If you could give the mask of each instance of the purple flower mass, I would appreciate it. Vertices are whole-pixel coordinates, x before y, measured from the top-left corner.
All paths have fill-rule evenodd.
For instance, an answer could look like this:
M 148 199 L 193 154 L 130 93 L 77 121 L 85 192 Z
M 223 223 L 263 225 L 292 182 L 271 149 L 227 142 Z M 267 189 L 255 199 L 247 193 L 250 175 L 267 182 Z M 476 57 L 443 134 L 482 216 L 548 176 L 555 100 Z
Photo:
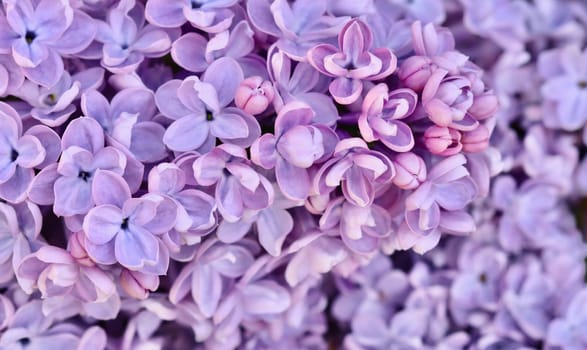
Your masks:
M 587 342 L 587 2 L 577 0 L 0 0 L 0 349 L 113 350 L 149 349 L 246 350 L 300 349 L 307 350 L 478 350 L 503 349 L 586 350 Z

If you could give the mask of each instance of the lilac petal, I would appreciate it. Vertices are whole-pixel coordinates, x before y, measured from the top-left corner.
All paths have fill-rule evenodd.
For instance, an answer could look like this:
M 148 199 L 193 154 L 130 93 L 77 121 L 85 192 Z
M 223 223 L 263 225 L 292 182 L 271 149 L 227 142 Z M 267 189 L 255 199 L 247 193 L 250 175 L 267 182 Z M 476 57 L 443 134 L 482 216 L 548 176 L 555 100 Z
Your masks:
M 146 264 L 156 264 L 159 258 L 159 245 L 157 239 L 149 232 L 145 229 L 138 226 L 133 227 L 120 232 L 116 235 L 114 248 L 117 261 L 122 265 L 130 269 L 140 269 Z
M 228 107 L 223 110 L 223 113 L 233 115 L 238 115 L 246 124 L 247 136 L 240 138 L 236 138 L 230 139 L 228 143 L 239 146 L 245 148 L 249 147 L 261 134 L 260 126 L 256 118 L 249 114 L 235 107 Z
M 156 195 L 157 194 L 149 194 L 144 197 L 157 203 L 155 217 L 143 226 L 154 234 L 163 234 L 170 231 L 175 226 L 178 215 L 178 208 L 176 202 L 168 197 Z
M 131 193 L 128 185 L 124 179 L 119 175 L 111 171 L 97 169 L 91 186 L 92 197 L 96 205 L 111 204 L 121 208 L 123 204 L 127 199 L 131 198 Z
M 98 263 L 106 265 L 111 265 L 116 263 L 117 261 L 114 251 L 114 242 L 112 241 L 106 244 L 102 245 L 96 245 L 94 244 L 86 238 L 84 242 L 84 246 L 92 260 Z
M 148 30 L 149 31 L 144 30 L 142 35 L 135 41 L 133 45 L 133 49 L 139 51 L 148 56 L 160 56 L 164 54 L 168 51 L 171 46 L 171 40 L 168 34 L 164 30 L 154 29 Z
M 52 46 L 58 50 L 60 54 L 73 54 L 78 53 L 88 47 L 94 38 L 97 30 L 92 17 L 81 11 L 76 10 L 74 13 L 73 20 L 68 28 L 59 40 Z
M 148 176 L 148 188 L 149 192 L 168 194 L 174 194 L 182 190 L 186 183 L 186 174 L 176 165 L 172 163 L 160 163 L 151 170 Z
M 16 149 L 18 153 L 18 156 L 16 160 L 16 163 L 26 168 L 32 168 L 37 166 L 42 163 L 45 158 L 46 154 L 45 150 L 39 140 L 35 136 L 31 135 L 25 135 L 20 138 L 16 145 Z
M 46 126 L 40 125 L 36 125 L 27 130 L 26 135 L 31 135 L 38 139 L 45 151 L 45 155 L 44 160 L 36 167 L 43 168 L 49 165 L 56 162 L 61 152 L 61 141 L 58 134 L 54 131 Z
M 223 57 L 213 62 L 207 69 L 203 76 L 203 81 L 209 83 L 214 86 L 217 92 L 219 105 L 223 107 L 228 105 L 234 98 L 237 89 L 240 83 L 244 79 L 244 75 L 239 65 L 234 59 L 227 57 Z
M 264 134 L 256 140 L 251 146 L 251 160 L 256 164 L 266 169 L 271 169 L 275 167 L 277 160 L 277 153 L 275 147 L 276 139 L 274 135 L 270 134 Z
M 276 37 L 280 37 L 282 35 L 280 30 L 275 23 L 272 11 L 270 7 L 270 3 L 266 0 L 252 0 L 247 2 L 246 7 L 248 14 L 252 24 L 261 31 Z
M 381 142 L 391 149 L 397 152 L 407 152 L 413 148 L 415 143 L 413 134 L 411 128 L 406 124 L 402 122 L 398 121 L 394 121 L 394 124 L 397 128 L 397 134 L 394 136 L 381 136 Z
M 4 159 L 2 159 L 2 163 L 0 163 L 0 183 L 4 183 L 12 178 L 15 172 L 17 167 L 17 163 L 12 161 L 8 158 L 7 157 Z
M 243 306 L 247 313 L 252 315 L 275 314 L 284 312 L 291 305 L 291 299 L 289 294 L 285 288 L 273 281 L 261 281 L 254 284 L 250 284 L 242 288 L 241 292 L 243 300 Z
M 120 209 L 112 205 L 102 205 L 91 209 L 85 217 L 83 223 L 83 228 L 88 240 L 97 245 L 105 244 L 113 239 L 116 234 L 120 231 L 123 220 L 122 214 Z
M 328 76 L 335 77 L 325 66 L 325 59 L 329 56 L 331 56 L 338 53 L 338 49 L 331 45 L 327 44 L 323 44 L 314 47 L 308 51 L 307 56 L 309 63 L 321 73 Z
M 93 204 L 91 193 L 91 184 L 88 183 L 77 177 L 61 177 L 55 181 L 54 192 L 55 197 L 54 210 L 55 214 L 59 216 L 71 216 L 77 214 L 85 214 L 92 208 Z
M 223 112 L 225 113 L 220 113 L 214 116 L 214 120 L 210 124 L 210 133 L 218 138 L 225 140 L 238 139 L 244 138 L 248 136 L 248 128 L 247 124 L 239 114 L 234 114 Z
M 218 226 L 216 233 L 217 236 L 220 241 L 226 243 L 232 243 L 240 241 L 251 229 L 252 223 L 248 222 L 244 220 L 240 220 L 235 222 L 230 222 L 224 219 Z
M 350 79 L 342 77 L 334 80 L 329 86 L 329 90 L 336 102 L 347 105 L 352 103 L 356 101 L 359 97 L 363 89 L 363 85 L 360 80 Z
M 276 137 L 279 137 L 292 128 L 299 125 L 309 125 L 314 117 L 314 113 L 308 105 L 298 101 L 287 104 L 280 110 L 275 122 L 275 133 Z
M 229 178 L 221 178 L 216 187 L 215 195 L 218 205 L 218 209 L 224 218 L 230 222 L 236 222 L 243 214 L 244 209 L 240 192 L 240 187 L 236 178 L 230 176 Z
M 183 14 L 183 8 L 187 6 L 185 1 L 179 0 L 151 0 L 146 3 L 145 10 L 145 16 L 148 21 L 160 27 L 169 28 L 179 27 L 185 23 L 186 19 Z
M 380 348 L 384 347 L 389 340 L 389 330 L 383 319 L 379 317 L 374 317 L 365 313 L 360 313 L 352 319 L 351 327 L 352 329 L 353 338 L 362 345 L 371 347 Z
M 193 113 L 193 111 L 186 107 L 180 100 L 177 95 L 179 89 L 183 82 L 179 80 L 170 80 L 158 88 L 155 94 L 155 102 L 162 114 L 169 118 L 176 120 Z
M 104 147 L 104 135 L 103 130 L 99 123 L 91 118 L 79 118 L 74 120 L 69 124 L 64 133 L 61 142 L 62 149 L 64 150 L 72 146 L 77 146 L 85 149 L 92 153 L 96 152 L 100 149 Z
M 26 77 L 34 82 L 47 87 L 55 85 L 63 74 L 64 70 L 63 62 L 60 56 L 53 50 L 49 50 L 47 58 L 35 67 L 33 68 L 22 68 Z
M 285 210 L 273 207 L 269 207 L 261 212 L 257 220 L 257 229 L 260 243 L 267 252 L 273 256 L 277 256 L 281 255 L 282 246 L 288 234 L 292 231 L 294 224 L 292 216 Z
M 310 176 L 307 170 L 302 168 L 297 167 L 280 158 L 277 162 L 275 172 L 277 182 L 281 190 L 285 196 L 293 200 L 305 200 L 309 195 L 311 187 L 311 181 Z
M 0 185 L 0 197 L 8 201 L 13 203 L 17 203 L 21 202 L 26 198 L 26 194 L 31 183 L 34 177 L 34 173 L 33 169 L 28 169 L 18 166 L 16 169 L 14 174 L 11 179 L 1 184 Z
M 159 161 L 163 159 L 168 155 L 165 147 L 162 141 L 165 132 L 165 128 L 159 124 L 154 122 L 142 122 L 135 125 L 132 131 L 132 135 L 130 149 L 139 161 L 147 163 L 151 163 Z
M 424 236 L 415 243 L 413 249 L 416 253 L 423 254 L 431 250 L 437 246 L 441 238 L 441 234 L 439 230 L 433 230 L 433 231 Z
M 196 33 L 187 33 L 174 42 L 171 49 L 171 54 L 174 61 L 183 68 L 189 71 L 198 73 L 205 71 L 208 66 L 208 62 L 206 60 L 205 53 L 207 42 L 204 37 Z
M 209 134 L 209 125 L 205 119 L 190 115 L 188 115 L 173 122 L 166 131 L 163 137 L 163 141 L 167 147 L 175 151 L 184 152 L 194 150 L 201 146 L 204 142 Z
M 443 212 L 441 216 L 439 225 L 442 229 L 443 232 L 448 233 L 460 235 L 464 235 L 475 231 L 475 222 L 472 217 L 468 213 L 461 211 L 455 211 L 451 212 Z
M 150 121 L 156 112 L 155 96 L 150 90 L 139 88 L 128 88 L 121 91 L 115 95 L 111 102 L 111 114 L 113 118 L 116 118 L 125 112 L 129 114 L 138 114 L 138 121 Z
M 46 167 L 37 174 L 33 180 L 29 188 L 28 193 L 28 198 L 35 203 L 39 205 L 49 205 L 53 204 L 54 200 L 54 190 L 53 190 L 55 182 L 60 176 L 57 170 L 57 164 L 53 164 Z
M 462 209 L 474 199 L 477 193 L 477 189 L 475 184 L 470 177 L 466 177 L 459 180 L 446 184 L 439 184 L 435 185 L 436 193 L 436 201 L 441 207 L 447 210 L 458 210 Z
M 191 291 L 192 289 L 192 296 L 198 305 L 203 315 L 207 317 L 211 317 L 217 309 L 222 293 L 222 281 L 221 276 L 208 265 L 208 266 L 197 264 L 193 273 Z
M 346 179 L 343 183 L 342 189 L 345 196 L 351 203 L 361 207 L 366 207 L 372 203 L 374 194 L 372 185 L 357 166 L 353 166 L 346 173 Z
M 395 71 L 397 67 L 397 60 L 396 56 L 392 52 L 392 51 L 386 48 L 379 48 L 372 50 L 372 54 L 382 62 L 382 66 L 380 70 L 377 74 L 369 76 L 368 80 L 378 80 L 387 77 Z
M 104 330 L 98 326 L 93 326 L 86 330 L 80 340 L 76 350 L 90 349 L 101 350 L 106 349 L 107 341 L 107 336 Z
M 345 25 L 339 37 L 339 46 L 342 52 L 351 58 L 353 62 L 356 62 L 361 54 L 369 49 L 372 43 L 372 33 L 368 26 L 363 22 L 359 20 L 352 20 Z

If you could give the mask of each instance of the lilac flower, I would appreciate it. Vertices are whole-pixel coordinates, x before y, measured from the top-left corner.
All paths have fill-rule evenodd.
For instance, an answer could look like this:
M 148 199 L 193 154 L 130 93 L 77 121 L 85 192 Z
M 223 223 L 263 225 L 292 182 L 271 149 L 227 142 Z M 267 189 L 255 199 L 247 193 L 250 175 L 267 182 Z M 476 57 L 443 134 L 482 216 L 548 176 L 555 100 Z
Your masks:
M 39 126 L 29 129 L 23 134 L 23 127 L 21 118 L 14 109 L 2 101 L 0 107 L 0 137 L 0 198 L 14 203 L 23 202 L 26 198 L 26 193 L 34 177 L 34 169 L 42 167 L 55 161 L 59 155 L 59 149 L 54 145 L 58 143 L 59 137 L 55 132 L 44 126 Z
M 329 91 L 337 103 L 351 104 L 359 98 L 363 89 L 363 80 L 380 80 L 390 75 L 395 71 L 397 64 L 397 58 L 388 48 L 378 48 L 372 49 L 372 33 L 367 25 L 359 20 L 350 20 L 338 35 L 338 50 L 335 46 L 328 44 L 323 44 L 313 47 L 306 56 L 310 64 L 323 74 L 336 78 L 329 86 Z
M 38 207 L 29 201 L 13 206 L 0 202 L 0 283 L 6 283 L 12 279 L 19 264 L 24 257 L 39 247 L 40 243 L 38 240 L 41 229 L 42 221 L 42 214 Z
M 35 82 L 48 87 L 55 85 L 64 72 L 64 67 L 61 55 L 69 55 L 79 53 L 89 45 L 96 33 L 96 29 L 93 19 L 83 12 L 73 8 L 68 2 L 56 0 L 46 0 L 33 2 L 29 0 L 18 1 L 10 0 L 4 2 L 4 12 L 0 17 L 0 53 L 11 53 L 14 60 L 21 68 L 26 77 Z
M 109 102 L 102 94 L 94 90 L 89 91 L 82 95 L 81 108 L 85 115 L 98 121 L 105 133 L 108 144 L 115 146 L 121 145 L 127 149 L 141 162 L 153 162 L 160 161 L 168 155 L 162 140 L 165 130 L 163 126 L 153 120 L 156 112 L 155 97 L 151 91 L 143 88 L 130 88 L 119 91 Z
M 366 254 L 375 252 L 379 247 L 382 238 L 390 235 L 392 231 L 391 217 L 383 208 L 375 204 L 365 207 L 360 207 L 348 202 L 343 198 L 339 198 L 332 201 L 327 208 L 320 220 L 320 229 L 325 230 L 337 229 L 345 245 L 357 253 Z
M 253 169 L 251 164 L 246 158 L 245 150 L 237 146 L 229 144 L 223 144 L 195 160 L 193 164 L 193 171 L 196 182 L 202 186 L 210 186 L 215 185 L 215 197 L 218 209 L 223 218 L 229 222 L 236 222 L 245 215 L 247 211 L 256 211 L 264 209 L 270 206 L 274 198 L 273 188 L 268 180 Z
M 118 262 L 123 266 L 131 270 L 157 275 L 166 274 L 169 262 L 168 251 L 157 237 L 169 231 L 175 226 L 177 218 L 177 207 L 173 201 L 169 201 L 160 196 L 148 194 L 141 198 L 131 198 L 130 190 L 123 178 L 113 172 L 106 170 L 97 170 L 92 185 L 92 197 L 97 206 L 90 210 L 83 221 L 83 228 L 86 235 L 85 245 L 89 255 L 94 260 L 102 264 L 111 264 Z
M 427 172 L 426 164 L 422 158 L 411 152 L 405 152 L 399 154 L 393 161 L 396 172 L 396 174 L 393 179 L 393 184 L 402 189 L 414 189 L 418 187 L 426 180 Z
M 43 298 L 49 298 L 57 296 L 73 296 L 85 302 L 104 302 L 116 292 L 115 286 L 109 275 L 93 264 L 89 266 L 78 262 L 66 251 L 54 246 L 44 246 L 21 261 L 16 270 L 20 286 L 30 295 L 34 289 L 39 289 Z
M 194 250 L 197 243 L 201 242 L 202 238 L 213 230 L 217 225 L 216 203 L 213 197 L 197 189 L 190 188 L 186 186 L 187 181 L 186 175 L 177 165 L 169 163 L 160 163 L 150 171 L 148 178 L 148 188 L 150 193 L 155 193 L 167 196 L 175 201 L 178 209 L 178 221 L 175 228 L 166 235 L 164 235 L 164 241 L 174 259 L 191 259 L 195 252 L 191 252 L 184 257 L 188 249 L 184 246 L 192 246 Z
M 308 50 L 317 43 L 327 41 L 337 35 L 347 21 L 349 17 L 333 17 L 325 16 L 326 6 L 326 0 L 305 0 L 290 4 L 284 0 L 277 0 L 271 3 L 267 0 L 252 0 L 247 2 L 246 8 L 251 22 L 256 28 L 265 33 L 278 38 L 276 46 L 295 61 L 304 61 Z
M 229 107 L 240 83 L 244 79 L 242 70 L 234 60 L 229 58 L 221 58 L 213 63 L 206 71 L 201 80 L 197 76 L 188 77 L 184 81 L 174 80 L 168 82 L 158 89 L 155 96 L 157 105 L 163 114 L 173 120 L 163 136 L 163 141 L 171 150 L 183 152 L 198 149 L 202 151 L 209 151 L 214 146 L 217 139 L 244 147 L 248 147 L 260 134 L 260 127 L 254 117 L 237 108 Z
M 31 116 L 46 125 L 53 127 L 59 126 L 65 123 L 70 116 L 77 110 L 73 103 L 82 93 L 89 89 L 93 89 L 98 87 L 103 83 L 104 69 L 95 67 L 70 76 L 69 72 L 64 72 L 57 83 L 53 86 L 49 87 L 39 86 L 29 81 L 25 82 L 19 91 L 13 94 L 28 102 L 33 108 L 31 111 Z
M 428 173 L 427 180 L 406 198 L 405 222 L 400 226 L 396 237 L 398 248 L 403 249 L 413 247 L 418 252 L 423 253 L 431 249 L 438 244 L 441 232 L 463 235 L 475 231 L 475 224 L 472 217 L 463 210 L 477 195 L 477 188 L 464 165 L 467 161 L 463 155 L 456 155 L 438 162 Z
M 101 64 L 112 73 L 127 73 L 135 70 L 146 57 L 160 57 L 166 54 L 171 46 L 173 33 L 169 33 L 154 26 L 145 23 L 143 5 L 132 0 L 121 0 L 115 8 L 109 11 L 107 22 L 97 22 L 96 40 L 104 44 Z
M 209 33 L 217 33 L 228 29 L 231 25 L 235 14 L 231 8 L 234 5 L 239 1 L 236 0 L 148 0 L 146 6 L 146 17 L 152 23 L 158 26 L 166 28 L 172 28 L 179 27 L 188 21 L 196 28 Z
M 252 52 L 255 46 L 252 30 L 247 21 L 241 21 L 230 30 L 226 30 L 217 34 L 209 40 L 196 33 L 187 33 L 176 40 L 172 45 L 171 52 L 174 61 L 183 68 L 191 72 L 200 72 L 204 71 L 216 60 L 223 57 L 231 57 L 240 63 L 239 59 L 246 56 Z
M 397 152 L 408 152 L 414 145 L 414 139 L 413 134 L 409 126 L 400 120 L 405 118 L 412 114 L 416 108 L 417 96 L 412 90 L 406 89 L 400 89 L 390 92 L 386 84 L 379 84 L 368 91 L 363 101 L 362 112 L 359 118 L 358 123 L 362 138 L 368 142 L 379 140 L 389 148 Z
M 299 102 L 292 102 L 284 106 L 279 112 L 275 122 L 275 135 L 265 134 L 255 141 L 251 148 L 251 160 L 266 169 L 275 168 L 275 175 L 281 191 L 289 198 L 295 200 L 304 200 L 310 193 L 312 181 L 308 168 L 317 163 L 321 163 L 330 158 L 338 141 L 336 134 L 328 127 L 321 125 L 312 125 L 314 113 L 309 106 Z
M 322 194 L 331 192 L 341 184 L 344 196 L 351 204 L 361 207 L 366 207 L 372 204 L 378 187 L 388 183 L 392 180 L 395 174 L 395 170 L 391 161 L 384 155 L 378 152 L 369 150 L 366 144 L 360 139 L 356 138 L 342 139 L 336 146 L 333 158 L 323 164 L 317 173 L 314 179 L 314 187 L 317 192 Z
M 269 74 L 274 84 L 277 94 L 276 93 L 274 104 L 277 111 L 285 104 L 297 100 L 301 101 L 309 105 L 316 113 L 315 119 L 317 123 L 328 125 L 333 125 L 339 117 L 333 100 L 321 92 L 321 87 L 326 82 L 325 77 L 306 63 L 299 62 L 293 67 L 291 59 L 275 46 L 272 46 L 269 50 L 267 62 Z
M 584 328 L 587 321 L 587 290 L 583 289 L 574 296 L 565 314 L 561 317 L 555 319 L 549 324 L 546 340 L 547 346 L 558 347 L 568 349 L 578 349 L 587 346 L 587 339 L 584 332 L 579 331 Z
M 124 154 L 113 147 L 104 147 L 104 135 L 101 127 L 96 121 L 90 118 L 80 118 L 71 122 L 64 133 L 61 144 L 63 151 L 58 164 L 54 164 L 43 169 L 34 179 L 28 193 L 30 199 L 36 203 L 42 205 L 53 204 L 53 210 L 57 216 L 70 216 L 87 213 L 94 205 L 92 197 L 93 191 L 92 186 L 95 174 L 98 169 L 113 171 L 121 176 L 124 172 L 127 160 Z
M 418 0 L 414 1 L 404 0 L 392 0 L 391 2 L 402 9 L 404 11 L 411 17 L 426 23 L 435 23 L 439 24 L 445 21 L 446 17 L 445 3 L 433 0 Z
M 569 131 L 577 130 L 584 126 L 587 121 L 587 65 L 585 61 L 587 57 L 587 50 L 581 51 L 577 46 L 570 46 L 545 52 L 540 55 L 538 63 L 538 70 L 545 82 L 541 89 L 542 96 L 544 100 L 544 122 L 547 127 L 558 128 Z

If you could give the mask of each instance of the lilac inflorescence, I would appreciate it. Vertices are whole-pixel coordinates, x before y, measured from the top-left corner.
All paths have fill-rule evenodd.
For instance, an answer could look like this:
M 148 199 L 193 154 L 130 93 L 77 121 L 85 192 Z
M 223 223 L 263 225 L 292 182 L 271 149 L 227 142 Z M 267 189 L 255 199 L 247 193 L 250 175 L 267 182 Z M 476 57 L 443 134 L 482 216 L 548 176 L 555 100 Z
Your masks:
M 587 8 L 583 0 L 347 0 L 0 0 L 0 349 L 149 349 L 254 350 L 291 349 L 402 350 L 587 349 L 587 305 L 585 224 L 587 189 Z

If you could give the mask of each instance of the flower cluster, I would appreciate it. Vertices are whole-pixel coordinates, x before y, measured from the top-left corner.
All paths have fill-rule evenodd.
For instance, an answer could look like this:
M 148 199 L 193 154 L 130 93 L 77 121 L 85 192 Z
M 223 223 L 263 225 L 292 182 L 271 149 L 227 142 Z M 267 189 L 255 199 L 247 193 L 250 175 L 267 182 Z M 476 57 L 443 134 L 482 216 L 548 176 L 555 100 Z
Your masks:
M 587 139 L 587 7 L 580 1 L 535 0 L 532 4 L 518 0 L 356 0 L 0 0 L 0 349 L 54 348 L 59 349 L 365 349 L 587 349 L 587 288 L 584 283 L 586 248 L 579 227 L 587 193 L 587 158 L 581 160 Z

